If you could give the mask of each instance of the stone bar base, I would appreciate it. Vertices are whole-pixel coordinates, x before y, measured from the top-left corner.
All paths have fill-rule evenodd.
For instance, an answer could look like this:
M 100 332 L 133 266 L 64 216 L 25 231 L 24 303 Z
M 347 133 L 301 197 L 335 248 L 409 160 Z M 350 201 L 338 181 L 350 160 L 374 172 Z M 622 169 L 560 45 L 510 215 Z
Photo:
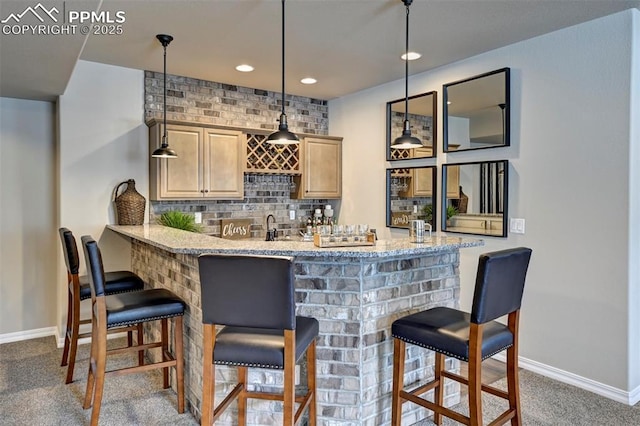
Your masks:
M 295 257 L 297 314 L 317 318 L 320 323 L 320 335 L 317 342 L 317 383 L 318 425 L 358 425 L 375 426 L 390 424 L 393 354 L 393 344 L 390 330 L 392 322 L 398 317 L 436 306 L 457 307 L 459 297 L 458 248 L 426 254 L 379 258 L 355 257 Z M 153 288 L 167 288 L 185 300 L 189 307 L 184 319 L 185 347 L 185 387 L 189 410 L 200 418 L 202 375 L 202 334 L 199 274 L 196 255 L 172 253 L 140 241 L 132 240 L 132 268 Z M 407 350 L 405 385 L 420 384 L 433 377 L 433 353 L 411 346 Z M 249 404 L 247 425 L 282 425 L 282 403 L 252 400 Z M 280 389 L 283 379 L 281 370 L 249 369 L 249 381 L 257 389 Z M 216 402 L 220 401 L 233 386 L 236 374 L 233 368 L 216 366 Z M 403 425 L 410 425 L 429 416 L 430 412 L 407 402 L 403 410 Z M 459 401 L 459 386 L 449 380 L 445 396 L 449 406 Z M 232 425 L 237 422 L 235 410 L 229 410 L 215 424 Z M 447 359 L 448 369 L 458 368 L 455 360 Z M 152 335 L 160 331 L 148 329 Z

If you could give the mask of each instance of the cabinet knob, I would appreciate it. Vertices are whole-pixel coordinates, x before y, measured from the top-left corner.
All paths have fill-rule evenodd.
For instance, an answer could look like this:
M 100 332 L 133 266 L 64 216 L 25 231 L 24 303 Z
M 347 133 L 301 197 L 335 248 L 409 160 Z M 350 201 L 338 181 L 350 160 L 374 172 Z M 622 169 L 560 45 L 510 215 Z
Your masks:
M 207 193 L 210 191 L 207 189 L 205 189 L 204 192 Z

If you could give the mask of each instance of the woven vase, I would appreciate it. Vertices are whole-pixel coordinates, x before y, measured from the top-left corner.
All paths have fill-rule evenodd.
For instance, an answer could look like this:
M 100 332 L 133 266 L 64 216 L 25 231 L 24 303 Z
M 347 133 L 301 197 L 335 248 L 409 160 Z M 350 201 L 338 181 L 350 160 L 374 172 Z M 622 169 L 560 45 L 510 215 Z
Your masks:
M 144 196 L 137 192 L 135 186 L 135 182 L 132 178 L 126 181 L 121 183 L 116 187 L 115 194 L 116 194 L 115 201 L 117 213 L 118 225 L 142 225 L 144 222 L 144 216 L 146 200 Z M 123 184 L 127 184 L 127 188 L 119 195 L 117 195 L 120 188 Z

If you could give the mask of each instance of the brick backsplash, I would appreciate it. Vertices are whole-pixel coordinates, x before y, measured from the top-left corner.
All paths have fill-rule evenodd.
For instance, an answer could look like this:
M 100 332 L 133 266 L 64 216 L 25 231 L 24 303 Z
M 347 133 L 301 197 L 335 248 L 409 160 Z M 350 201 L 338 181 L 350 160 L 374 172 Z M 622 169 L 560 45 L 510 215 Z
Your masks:
M 281 94 L 277 92 L 226 84 L 167 74 L 167 119 L 188 122 L 204 123 L 263 130 L 276 130 L 281 109 Z M 309 134 L 328 135 L 328 101 L 298 96 L 288 95 L 285 98 L 285 110 L 290 131 Z M 145 71 L 145 120 L 163 119 L 163 74 L 150 71 Z
M 271 213 L 275 218 L 274 227 L 278 229 L 279 238 L 289 235 L 296 236 L 305 226 L 302 221 L 313 214 L 314 210 L 330 203 L 335 210 L 337 218 L 339 213 L 339 203 L 335 200 L 311 199 L 299 200 L 290 198 L 289 185 L 281 175 L 259 175 L 260 182 L 257 186 L 249 182 L 249 175 L 245 175 L 245 196 L 244 200 L 178 201 L 150 201 L 150 223 L 155 223 L 158 217 L 164 212 L 171 210 L 176 210 L 188 213 L 202 212 L 203 233 L 220 236 L 220 219 L 236 218 L 241 219 L 252 219 L 251 238 L 264 237 L 266 230 L 266 217 Z M 295 220 L 290 220 L 289 215 L 289 209 L 291 205 L 295 213 Z
M 232 85 L 167 74 L 167 119 L 185 122 L 214 124 L 252 129 L 276 130 L 281 109 L 281 94 L 265 90 Z M 278 175 L 261 176 L 261 184 L 257 186 L 248 182 L 245 174 L 245 200 L 191 201 L 151 201 L 149 222 L 153 223 L 164 211 L 177 210 L 188 213 L 201 212 L 203 217 L 204 233 L 220 235 L 220 218 L 253 218 L 252 237 L 264 237 L 266 216 L 272 213 L 276 219 L 276 227 L 281 235 L 286 234 L 296 235 L 302 224 L 301 219 L 312 215 L 314 209 L 329 204 L 338 209 L 336 201 L 315 199 L 303 200 L 291 199 L 289 190 Z M 293 132 L 322 135 L 328 135 L 328 101 L 296 96 L 285 96 L 285 106 L 289 127 Z M 163 119 L 163 74 L 150 71 L 145 71 L 145 120 Z M 296 220 L 289 220 L 289 205 L 295 206 Z

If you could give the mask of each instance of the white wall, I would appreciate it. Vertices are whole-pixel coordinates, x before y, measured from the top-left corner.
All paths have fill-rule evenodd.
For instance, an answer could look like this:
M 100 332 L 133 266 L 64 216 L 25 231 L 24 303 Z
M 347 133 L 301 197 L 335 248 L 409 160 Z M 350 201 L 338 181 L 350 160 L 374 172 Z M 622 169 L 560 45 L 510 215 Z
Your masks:
M 631 312 L 627 306 L 640 303 L 636 289 L 630 301 L 630 253 L 638 254 L 638 238 L 630 240 L 630 213 L 638 211 L 636 196 L 630 198 L 630 190 L 638 187 L 638 171 L 630 168 L 630 109 L 632 20 L 637 20 L 638 10 L 621 13 L 525 41 L 412 77 L 409 83 L 410 95 L 437 89 L 441 105 L 443 84 L 504 67 L 511 67 L 512 107 L 511 147 L 440 155 L 436 163 L 497 159 L 509 159 L 510 163 L 509 217 L 526 218 L 526 235 L 511 234 L 505 239 L 487 237 L 485 247 L 461 250 L 462 308 L 469 309 L 478 256 L 481 252 L 522 245 L 534 248 L 521 317 L 521 357 L 624 391 L 638 386 L 636 367 L 629 368 L 629 326 L 638 323 L 637 307 Z M 406 232 L 389 231 L 385 226 L 385 103 L 403 94 L 403 81 L 397 81 L 329 102 L 330 134 L 344 136 L 344 183 L 341 222 L 370 223 L 382 235 L 405 236 Z M 442 151 L 442 131 L 438 135 L 438 151 Z M 442 129 L 442 114 L 440 106 L 438 129 Z M 635 285 L 639 274 L 634 267 Z
M 78 61 L 64 95 L 59 98 L 60 156 L 59 160 L 60 198 L 59 224 L 70 229 L 74 233 L 81 253 L 80 237 L 89 233 L 99 242 L 106 270 L 131 269 L 130 243 L 111 232 L 104 232 L 106 224 L 115 223 L 115 210 L 112 198 L 115 187 L 121 182 L 131 178 L 135 179 L 138 192 L 148 195 L 148 131 L 143 121 L 144 113 L 144 73 L 141 71 L 83 61 Z M 66 304 L 65 283 L 60 282 L 59 302 L 62 307 Z M 66 313 L 61 310 L 57 324 L 61 325 Z M 60 261 L 59 269 L 65 271 L 64 261 Z M 81 265 L 84 270 L 84 258 L 81 254 Z
M 55 191 L 55 112 L 53 103 L 0 98 L 0 335 L 49 327 L 53 325 L 57 308 L 55 301 L 56 288 Z

